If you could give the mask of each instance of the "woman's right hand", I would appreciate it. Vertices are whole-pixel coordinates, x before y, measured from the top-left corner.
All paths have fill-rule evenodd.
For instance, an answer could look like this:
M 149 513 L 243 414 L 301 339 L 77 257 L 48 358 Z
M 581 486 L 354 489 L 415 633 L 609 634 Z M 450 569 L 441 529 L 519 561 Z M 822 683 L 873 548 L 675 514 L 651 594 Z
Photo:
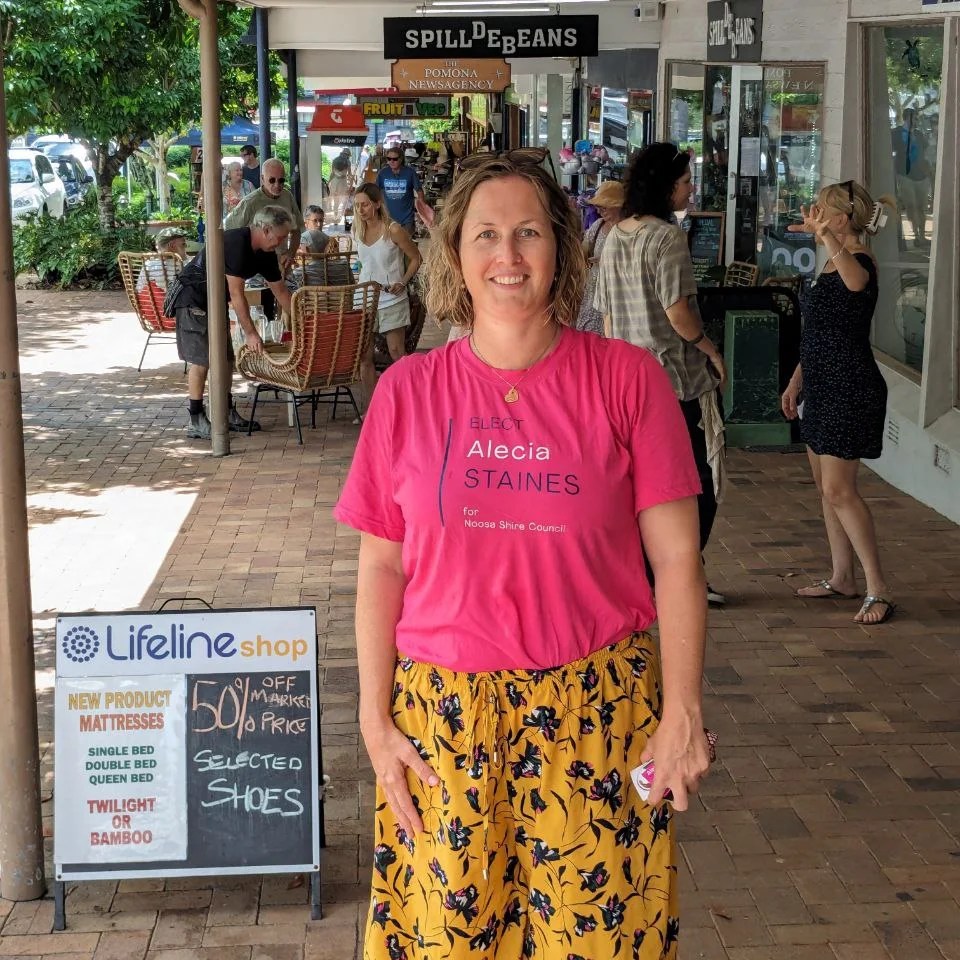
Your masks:
M 798 401 L 800 390 L 800 386 L 795 380 L 791 379 L 781 398 L 781 408 L 784 415 L 788 420 L 793 420 L 797 418 L 798 414 Z
M 379 784 L 400 827 L 411 837 L 424 830 L 422 820 L 413 802 L 407 780 L 408 768 L 426 786 L 435 787 L 439 785 L 440 779 L 432 768 L 425 762 L 409 739 L 389 719 L 375 724 L 361 725 L 361 732 Z
M 721 391 L 724 390 L 727 383 L 727 370 L 722 355 L 717 351 L 712 354 L 708 355 L 708 359 L 719 381 L 718 385 Z

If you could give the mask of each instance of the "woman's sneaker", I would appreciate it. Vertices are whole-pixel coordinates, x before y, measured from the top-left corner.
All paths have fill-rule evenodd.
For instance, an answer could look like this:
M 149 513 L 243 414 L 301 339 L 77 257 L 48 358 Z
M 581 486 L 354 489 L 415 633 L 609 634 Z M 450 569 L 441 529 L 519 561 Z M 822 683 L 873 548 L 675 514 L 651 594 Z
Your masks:
M 190 414 L 188 424 L 186 428 L 186 436 L 191 439 L 211 439 L 211 424 L 205 412 L 202 411 L 196 414 Z
M 707 595 L 708 603 L 714 605 L 721 606 L 726 603 L 726 597 L 721 593 L 708 584 L 707 587 Z

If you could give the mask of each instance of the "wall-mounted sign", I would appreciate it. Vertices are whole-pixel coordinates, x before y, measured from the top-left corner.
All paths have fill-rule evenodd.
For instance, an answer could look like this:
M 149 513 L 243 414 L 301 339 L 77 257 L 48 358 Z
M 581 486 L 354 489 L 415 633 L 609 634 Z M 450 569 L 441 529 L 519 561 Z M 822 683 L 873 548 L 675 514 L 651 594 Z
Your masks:
M 405 92 L 443 92 L 456 94 L 482 92 L 502 92 L 511 84 L 511 66 L 502 59 L 403 59 L 395 61 L 391 66 L 392 82 L 397 90 Z
M 924 13 L 939 13 L 956 12 L 960 11 L 960 0 L 921 0 L 921 7 Z
M 432 57 L 465 56 L 476 58 L 519 58 L 596 56 L 598 52 L 598 15 L 561 16 L 544 17 L 500 17 L 384 18 L 384 55 L 388 60 L 412 57 Z
M 363 111 L 357 106 L 336 106 L 319 104 L 315 107 L 313 116 L 307 132 L 328 131 L 342 133 L 366 133 L 366 125 Z
M 372 118 L 404 120 L 445 119 L 450 118 L 450 97 L 427 96 L 415 98 L 384 96 L 376 97 L 364 96 L 358 98 L 358 105 L 368 123 Z
M 731 62 L 750 63 L 761 62 L 762 0 L 712 0 L 707 5 L 708 23 L 707 58 L 708 62 Z

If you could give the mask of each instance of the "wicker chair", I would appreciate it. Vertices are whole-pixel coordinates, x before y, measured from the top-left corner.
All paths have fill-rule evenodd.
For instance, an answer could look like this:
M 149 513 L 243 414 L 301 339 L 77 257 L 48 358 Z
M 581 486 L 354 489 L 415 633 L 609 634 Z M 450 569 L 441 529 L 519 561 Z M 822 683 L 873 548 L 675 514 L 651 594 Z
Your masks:
M 119 252 L 118 265 L 129 301 L 143 329 L 148 335 L 137 369 L 141 370 L 147 349 L 155 339 L 175 343 L 175 319 L 164 315 L 163 304 L 167 287 L 180 270 L 183 263 L 176 254 L 165 252 Z
M 788 289 L 795 294 L 799 296 L 802 289 L 803 276 L 798 273 L 789 275 L 766 277 L 759 286 L 768 286 Z
M 408 290 L 411 324 L 406 328 L 405 341 L 405 354 L 409 355 L 417 350 L 424 326 L 426 315 L 426 308 L 423 302 L 423 292 L 415 281 L 409 286 Z M 385 335 L 377 334 L 375 338 L 374 360 L 376 369 L 381 372 L 391 365 L 393 361 L 390 355 Z
M 727 266 L 724 277 L 724 286 L 732 286 L 741 287 L 757 285 L 759 276 L 759 265 L 743 262 L 733 261 Z
M 351 263 L 356 259 L 356 253 L 335 251 L 321 253 L 301 252 L 297 254 L 294 279 L 303 281 L 302 285 L 319 286 L 338 286 L 352 284 L 354 280 Z
M 304 444 L 298 407 L 310 402 L 314 427 L 319 402 L 333 402 L 333 419 L 341 400 L 350 401 L 358 418 L 360 413 L 350 387 L 360 382 L 361 362 L 368 351 L 375 327 L 379 292 L 378 284 L 368 282 L 362 284 L 324 287 L 312 286 L 303 287 L 292 296 L 292 339 L 288 351 L 256 354 L 242 346 L 237 357 L 237 370 L 256 385 L 250 420 L 254 419 L 261 391 L 271 390 L 287 394 L 294 409 L 299 444 Z

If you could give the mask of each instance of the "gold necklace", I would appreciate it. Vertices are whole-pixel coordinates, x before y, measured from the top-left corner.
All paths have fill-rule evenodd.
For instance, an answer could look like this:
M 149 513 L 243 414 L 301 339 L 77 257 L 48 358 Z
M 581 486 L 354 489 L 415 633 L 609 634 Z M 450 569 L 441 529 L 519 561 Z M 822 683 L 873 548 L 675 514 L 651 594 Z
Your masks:
M 520 399 L 519 386 L 534 367 L 543 359 L 553 346 L 559 332 L 558 328 L 551 340 L 544 349 L 528 367 L 523 372 L 520 378 L 514 384 L 501 375 L 499 371 L 488 362 L 478 348 L 473 333 L 471 333 L 469 339 L 472 350 L 476 355 L 509 389 L 503 396 L 504 401 L 509 404 L 515 403 Z

